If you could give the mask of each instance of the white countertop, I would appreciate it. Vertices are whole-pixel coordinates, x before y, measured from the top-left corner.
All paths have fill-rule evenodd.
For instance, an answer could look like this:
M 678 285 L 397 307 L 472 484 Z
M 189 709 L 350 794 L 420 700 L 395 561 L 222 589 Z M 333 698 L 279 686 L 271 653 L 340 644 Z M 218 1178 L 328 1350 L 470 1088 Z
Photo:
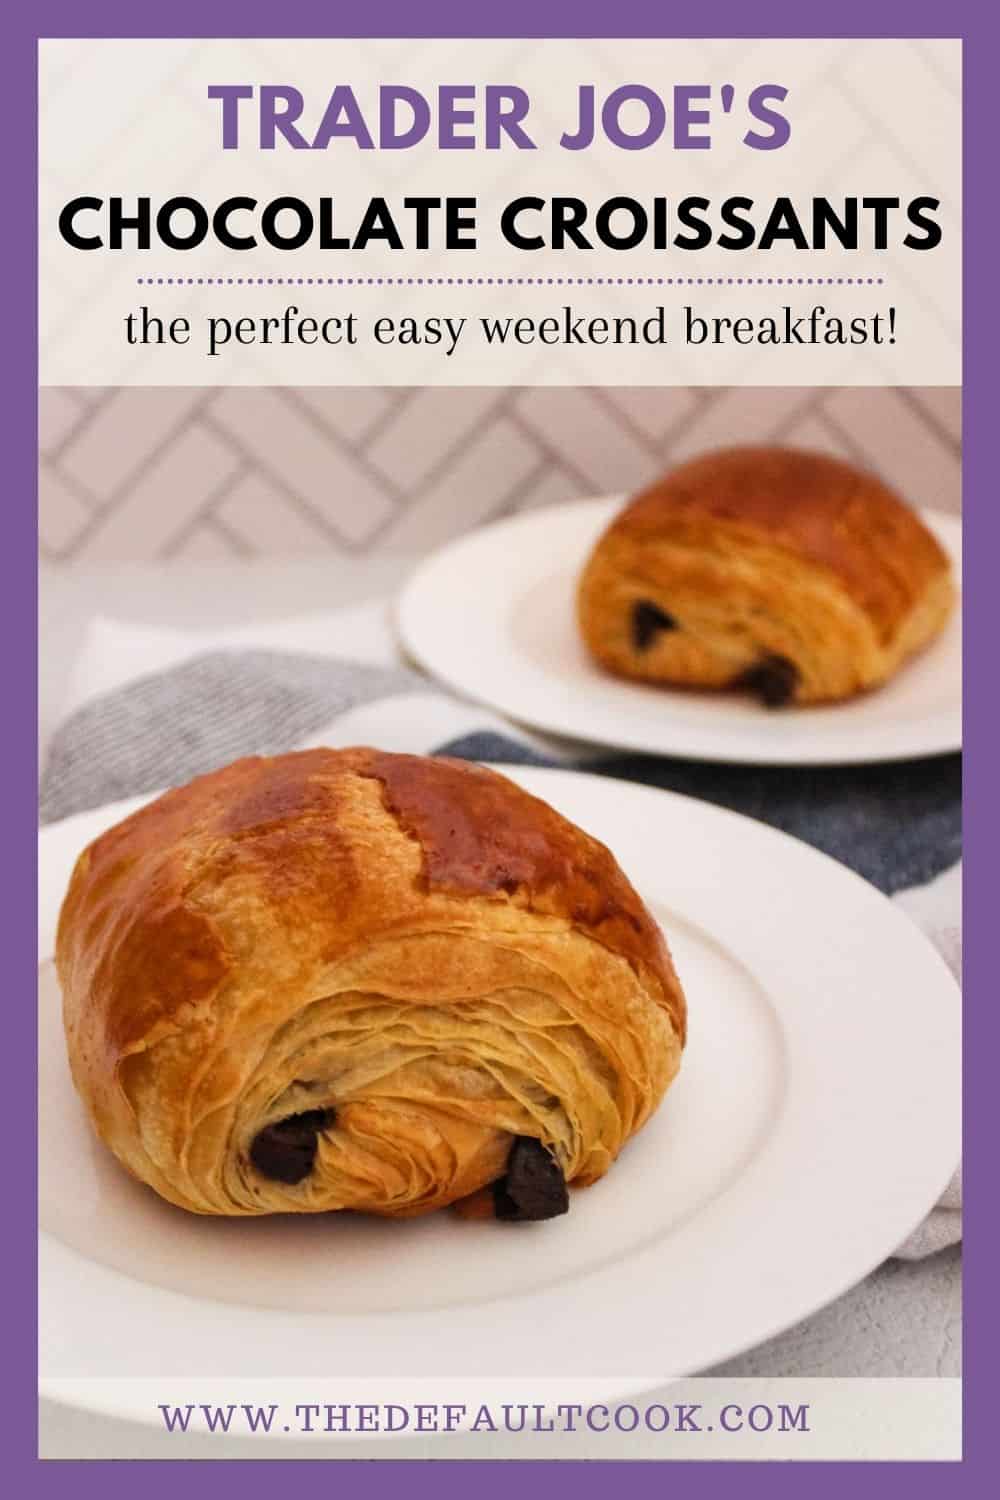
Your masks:
M 414 564 L 411 556 L 384 556 L 352 561 L 326 556 L 312 560 L 166 564 L 74 569 L 70 574 L 43 567 L 40 583 L 40 637 L 39 712 L 42 754 L 59 719 L 72 665 L 89 620 L 99 613 L 149 624 L 187 628 L 244 624 L 261 619 L 323 611 L 391 592 Z M 961 1251 L 954 1249 L 918 1263 L 889 1262 L 850 1292 L 809 1320 L 723 1367 L 726 1374 L 745 1376 L 957 1376 L 960 1372 Z M 317 1444 L 263 1444 L 234 1438 L 170 1435 L 41 1403 L 40 1455 L 49 1458 L 283 1458 L 324 1456 Z M 498 1457 L 490 1439 L 454 1437 L 394 1442 L 392 1457 Z M 337 1446 L 336 1457 L 374 1457 L 371 1445 Z M 632 1439 L 625 1450 L 607 1457 L 652 1457 Z

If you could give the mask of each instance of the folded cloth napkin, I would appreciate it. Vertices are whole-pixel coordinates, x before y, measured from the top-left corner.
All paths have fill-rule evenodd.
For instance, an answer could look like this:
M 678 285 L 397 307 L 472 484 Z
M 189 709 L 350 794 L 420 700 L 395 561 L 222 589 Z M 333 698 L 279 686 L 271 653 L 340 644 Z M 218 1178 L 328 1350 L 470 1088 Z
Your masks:
M 247 753 L 270 754 L 311 745 L 378 744 L 381 748 L 511 763 L 572 766 L 675 790 L 726 806 L 792 833 L 846 863 L 897 900 L 928 933 L 958 978 L 961 960 L 960 759 L 958 755 L 852 768 L 735 766 L 601 752 L 527 733 L 485 710 L 451 697 L 399 659 L 384 607 L 368 605 L 325 617 L 233 631 L 212 638 L 98 620 L 84 644 L 70 687 L 71 712 L 52 738 L 45 761 L 40 794 L 41 821 L 48 822 L 122 798 L 174 785 Z M 961 1187 L 958 1173 L 937 1206 L 896 1254 L 918 1259 L 961 1239 Z

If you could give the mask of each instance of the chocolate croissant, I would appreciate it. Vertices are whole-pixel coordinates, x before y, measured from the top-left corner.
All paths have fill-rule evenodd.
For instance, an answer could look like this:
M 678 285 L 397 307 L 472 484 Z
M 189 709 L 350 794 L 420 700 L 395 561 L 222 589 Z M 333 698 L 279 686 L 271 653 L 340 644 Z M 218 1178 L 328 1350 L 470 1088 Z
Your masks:
M 56 949 L 71 1073 L 98 1135 L 131 1173 L 176 1205 L 203 1214 L 242 1215 L 351 1209 L 398 1218 L 464 1201 L 466 1212 L 516 1220 L 548 1218 L 567 1210 L 567 1184 L 594 1183 L 654 1111 L 678 1069 L 685 1032 L 685 1001 L 660 930 L 606 848 L 503 776 L 464 762 L 355 750 L 319 750 L 239 761 L 161 797 L 99 837 L 79 858 L 61 911 Z
M 942 628 L 955 599 L 949 560 L 934 536 L 911 509 L 877 478 L 830 456 L 775 447 L 742 447 L 708 454 L 678 467 L 626 506 L 598 541 L 578 584 L 578 617 L 584 641 L 596 660 L 613 673 L 651 683 L 748 690 L 769 707 L 843 699 L 882 683 Z

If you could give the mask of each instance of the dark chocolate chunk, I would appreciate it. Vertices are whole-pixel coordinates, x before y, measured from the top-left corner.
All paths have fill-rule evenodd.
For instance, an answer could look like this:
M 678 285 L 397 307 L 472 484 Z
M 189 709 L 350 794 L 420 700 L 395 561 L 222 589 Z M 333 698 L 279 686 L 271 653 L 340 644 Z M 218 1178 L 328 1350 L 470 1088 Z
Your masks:
M 638 651 L 646 650 L 659 633 L 678 628 L 676 620 L 651 601 L 641 600 L 634 604 L 632 614 L 632 636 L 635 647 Z
M 562 1170 L 552 1153 L 533 1137 L 517 1137 L 508 1158 L 506 1175 L 492 1186 L 496 1219 L 511 1221 L 536 1221 L 549 1219 L 567 1213 L 569 1206 L 568 1190 Z
M 299 1183 L 309 1175 L 315 1162 L 318 1133 L 332 1124 L 336 1118 L 333 1109 L 316 1109 L 293 1115 L 264 1128 L 255 1137 L 250 1149 L 250 1158 L 257 1171 L 267 1178 L 292 1185 Z
M 799 680 L 799 670 L 789 659 L 781 655 L 772 653 L 764 656 L 736 679 L 735 685 L 748 689 L 758 696 L 764 705 L 771 708 L 785 706 L 792 698 Z

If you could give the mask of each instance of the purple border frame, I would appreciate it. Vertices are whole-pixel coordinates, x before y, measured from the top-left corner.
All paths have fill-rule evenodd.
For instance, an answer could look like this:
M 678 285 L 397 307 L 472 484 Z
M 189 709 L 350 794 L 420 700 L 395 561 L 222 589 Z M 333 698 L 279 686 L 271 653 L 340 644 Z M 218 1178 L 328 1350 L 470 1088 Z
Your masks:
M 1000 28 L 982 0 L 936 5 L 926 0 L 838 0 L 825 19 L 820 8 L 783 0 L 750 6 L 743 0 L 716 0 L 709 11 L 679 16 L 654 0 L 617 0 L 610 14 L 577 0 L 507 0 L 499 17 L 474 13 L 462 0 L 384 0 L 359 23 L 357 9 L 302 0 L 279 18 L 260 0 L 207 4 L 202 0 L 174 0 L 166 11 L 143 10 L 124 0 L 88 5 L 59 0 L 19 5 L 12 0 L 3 22 L 8 78 L 0 103 L 11 148 L 4 256 L 11 296 L 1 411 L 7 441 L 3 452 L 10 484 L 0 599 L 7 651 L 8 713 L 37 723 L 37 665 L 22 650 L 37 603 L 37 416 L 36 404 L 37 40 L 43 36 L 617 36 L 962 37 L 965 47 L 965 300 L 977 315 L 965 318 L 965 455 L 967 564 L 965 608 L 969 798 L 977 810 L 967 836 L 969 941 L 966 973 L 978 999 L 967 1056 L 966 1174 L 974 1189 L 966 1210 L 966 1284 L 973 1314 L 965 1324 L 965 1458 L 961 1464 L 780 1464 L 673 1461 L 667 1473 L 653 1462 L 617 1462 L 613 1481 L 640 1495 L 658 1495 L 662 1482 L 683 1482 L 686 1495 L 722 1495 L 735 1485 L 749 1500 L 802 1491 L 839 1497 L 847 1483 L 859 1493 L 896 1480 L 913 1496 L 987 1493 L 997 1466 L 988 1448 L 993 1412 L 990 1360 L 998 1348 L 997 1296 L 984 1252 L 998 1221 L 990 1184 L 990 1059 L 1000 1052 L 999 1008 L 990 1001 L 986 933 L 995 908 L 987 863 L 998 824 L 995 773 L 989 762 L 998 720 L 987 673 L 994 619 L 988 607 L 992 558 L 1000 552 L 1000 524 L 989 442 L 996 421 L 989 314 L 997 309 L 989 256 L 998 244 L 995 139 L 995 48 Z M 19 1211 L 9 1219 L 2 1252 L 7 1308 L 2 1364 L 7 1473 L 22 1494 L 55 1495 L 66 1485 L 107 1496 L 132 1490 L 136 1477 L 108 1460 L 49 1465 L 35 1459 L 37 1423 L 34 1286 L 36 1267 L 34 1152 L 6 1169 L 21 1190 Z M 4 745 L 5 911 L 15 957 L 8 998 L 19 1034 L 7 1043 L 13 1058 L 35 1058 L 34 994 L 36 977 L 30 937 L 35 927 L 37 748 L 23 731 Z M 547 1461 L 517 1462 L 512 1475 L 501 1462 L 389 1461 L 353 1464 L 348 1483 L 359 1498 L 387 1496 L 401 1483 L 418 1496 L 474 1486 L 483 1500 L 505 1500 L 509 1485 L 549 1487 L 555 1478 Z M 139 1481 L 150 1497 L 217 1483 L 162 1460 Z M 601 1500 L 609 1477 L 603 1463 L 564 1462 L 558 1480 L 572 1484 L 580 1500 Z M 301 1461 L 245 1462 L 238 1481 L 245 1496 L 264 1495 Z M 35 1116 L 34 1070 L 17 1063 L 14 1070 L 22 1120 Z

